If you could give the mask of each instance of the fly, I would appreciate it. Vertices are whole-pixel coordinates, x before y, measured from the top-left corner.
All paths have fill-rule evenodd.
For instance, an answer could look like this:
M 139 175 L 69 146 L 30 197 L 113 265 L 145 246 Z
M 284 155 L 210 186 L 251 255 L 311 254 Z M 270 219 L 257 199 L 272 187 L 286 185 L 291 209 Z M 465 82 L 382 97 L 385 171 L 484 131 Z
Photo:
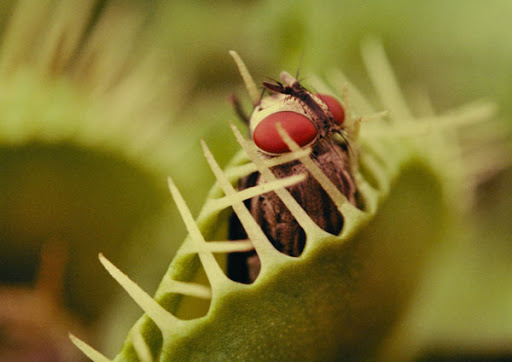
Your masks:
M 249 118 L 245 116 L 238 102 L 234 99 L 235 111 L 248 122 L 251 138 L 264 157 L 271 158 L 290 151 L 288 147 L 276 129 L 277 122 L 301 148 L 312 147 L 311 158 L 348 200 L 355 205 L 357 192 L 351 170 L 354 156 L 350 150 L 345 122 L 345 109 L 335 97 L 311 92 L 301 85 L 299 81 L 287 72 L 281 72 L 281 82 L 263 82 L 263 87 L 268 94 L 263 96 L 255 106 Z M 306 238 L 304 231 L 276 194 L 269 192 L 245 201 L 246 206 L 267 237 L 277 250 L 291 256 L 299 256 L 304 249 Z M 343 218 L 334 203 L 300 161 L 296 160 L 270 168 L 278 179 L 298 174 L 306 174 L 306 180 L 286 188 L 317 225 L 331 234 L 339 234 L 343 225 Z M 244 283 L 252 283 L 256 278 L 260 269 L 260 262 L 255 251 L 243 253 L 233 253 L 228 255 L 228 276 L 233 280 Z M 230 219 L 229 232 L 229 240 L 247 239 L 247 235 L 237 217 L 234 213 Z M 257 171 L 239 180 L 238 189 L 242 190 L 260 184 L 263 180 Z

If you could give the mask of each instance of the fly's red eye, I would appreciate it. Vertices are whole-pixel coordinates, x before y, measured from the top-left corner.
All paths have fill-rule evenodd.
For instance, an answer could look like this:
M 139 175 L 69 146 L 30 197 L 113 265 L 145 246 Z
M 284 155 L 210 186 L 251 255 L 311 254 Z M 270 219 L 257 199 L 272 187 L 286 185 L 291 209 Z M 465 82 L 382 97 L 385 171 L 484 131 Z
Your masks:
M 318 99 L 319 98 L 326 104 L 334 119 L 338 124 L 342 124 L 344 121 L 345 117 L 345 113 L 344 109 L 340 103 L 337 99 L 329 95 L 323 94 L 317 94 Z
M 314 124 L 305 116 L 296 112 L 286 111 L 280 111 L 272 114 L 263 119 L 256 127 L 253 133 L 253 139 L 256 145 L 262 150 L 271 153 L 282 153 L 290 151 L 288 147 L 279 134 L 276 128 L 276 124 L 280 123 L 284 129 L 297 144 L 302 147 L 314 140 L 317 134 L 317 130 Z

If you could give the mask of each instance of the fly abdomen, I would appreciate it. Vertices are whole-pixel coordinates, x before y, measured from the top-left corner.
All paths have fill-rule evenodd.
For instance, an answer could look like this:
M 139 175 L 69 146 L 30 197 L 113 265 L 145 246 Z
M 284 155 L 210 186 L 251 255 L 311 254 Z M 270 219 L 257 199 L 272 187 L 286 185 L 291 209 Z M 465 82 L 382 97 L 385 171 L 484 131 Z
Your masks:
M 246 201 L 246 206 L 269 240 L 277 250 L 291 256 L 299 256 L 303 251 L 306 241 L 306 236 L 304 231 L 275 192 L 269 192 L 252 198 Z M 275 167 L 272 170 L 276 177 L 281 178 L 297 174 L 307 174 L 306 179 L 297 184 L 286 188 L 290 193 L 317 225 L 324 230 L 335 235 L 339 234 L 343 226 L 343 218 L 334 203 L 316 180 L 298 160 Z M 347 171 L 349 166 L 348 154 L 339 146 L 333 146 L 319 151 L 313 159 L 326 175 L 347 198 L 351 203 L 355 204 L 355 187 L 351 174 Z M 254 268 L 259 268 L 259 264 L 253 262 L 251 267 L 248 263 L 249 258 L 258 258 L 254 251 L 249 253 L 239 254 L 230 254 L 228 261 L 228 276 L 234 280 L 247 283 L 254 281 L 248 275 L 258 275 Z M 229 238 L 233 240 L 248 238 L 237 217 L 233 214 L 230 224 Z M 262 182 L 260 173 L 254 173 L 241 180 L 239 187 L 241 189 L 257 185 Z

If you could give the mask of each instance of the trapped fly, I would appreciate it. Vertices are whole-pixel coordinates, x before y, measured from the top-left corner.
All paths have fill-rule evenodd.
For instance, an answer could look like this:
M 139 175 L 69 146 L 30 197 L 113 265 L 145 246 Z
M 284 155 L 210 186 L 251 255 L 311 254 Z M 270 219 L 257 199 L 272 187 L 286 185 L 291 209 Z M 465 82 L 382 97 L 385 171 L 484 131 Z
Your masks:
M 249 117 L 244 114 L 237 100 L 233 98 L 237 113 L 248 122 L 251 138 L 263 157 L 272 158 L 291 151 L 277 130 L 278 123 L 300 148 L 311 147 L 312 151 L 310 157 L 345 197 L 351 203 L 355 205 L 357 192 L 352 170 L 357 155 L 349 143 L 352 138 L 351 129 L 346 123 L 346 110 L 337 98 L 326 94 L 313 93 L 304 87 L 295 77 L 284 71 L 281 74 L 281 82 L 263 82 L 264 94 L 257 99 L 252 95 L 254 108 Z M 245 205 L 276 249 L 291 256 L 299 256 L 304 248 L 306 240 L 305 233 L 287 208 L 274 192 L 269 192 L 245 201 Z M 316 224 L 324 230 L 335 235 L 339 234 L 343 225 L 343 218 L 335 204 L 320 185 L 300 161 L 296 160 L 270 168 L 278 179 L 298 174 L 306 174 L 306 180 L 286 188 Z M 243 253 L 233 253 L 228 255 L 228 276 L 233 280 L 244 283 L 252 283 L 259 273 L 260 263 L 255 251 Z M 234 213 L 230 219 L 229 232 L 229 240 L 247 239 L 247 235 L 237 217 Z M 242 190 L 260 184 L 263 180 L 257 171 L 239 180 L 238 189 Z

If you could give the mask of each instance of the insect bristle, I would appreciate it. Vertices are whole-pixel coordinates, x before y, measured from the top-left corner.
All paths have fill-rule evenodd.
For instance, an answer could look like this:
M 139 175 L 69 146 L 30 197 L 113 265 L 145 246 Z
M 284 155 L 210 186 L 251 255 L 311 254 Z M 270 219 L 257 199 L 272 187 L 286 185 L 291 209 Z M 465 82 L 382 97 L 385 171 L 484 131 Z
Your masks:
M 294 77 L 289 73 L 285 71 L 283 71 L 280 73 L 280 77 L 283 82 L 284 83 L 288 86 L 290 86 L 290 87 L 297 82 L 297 79 Z

